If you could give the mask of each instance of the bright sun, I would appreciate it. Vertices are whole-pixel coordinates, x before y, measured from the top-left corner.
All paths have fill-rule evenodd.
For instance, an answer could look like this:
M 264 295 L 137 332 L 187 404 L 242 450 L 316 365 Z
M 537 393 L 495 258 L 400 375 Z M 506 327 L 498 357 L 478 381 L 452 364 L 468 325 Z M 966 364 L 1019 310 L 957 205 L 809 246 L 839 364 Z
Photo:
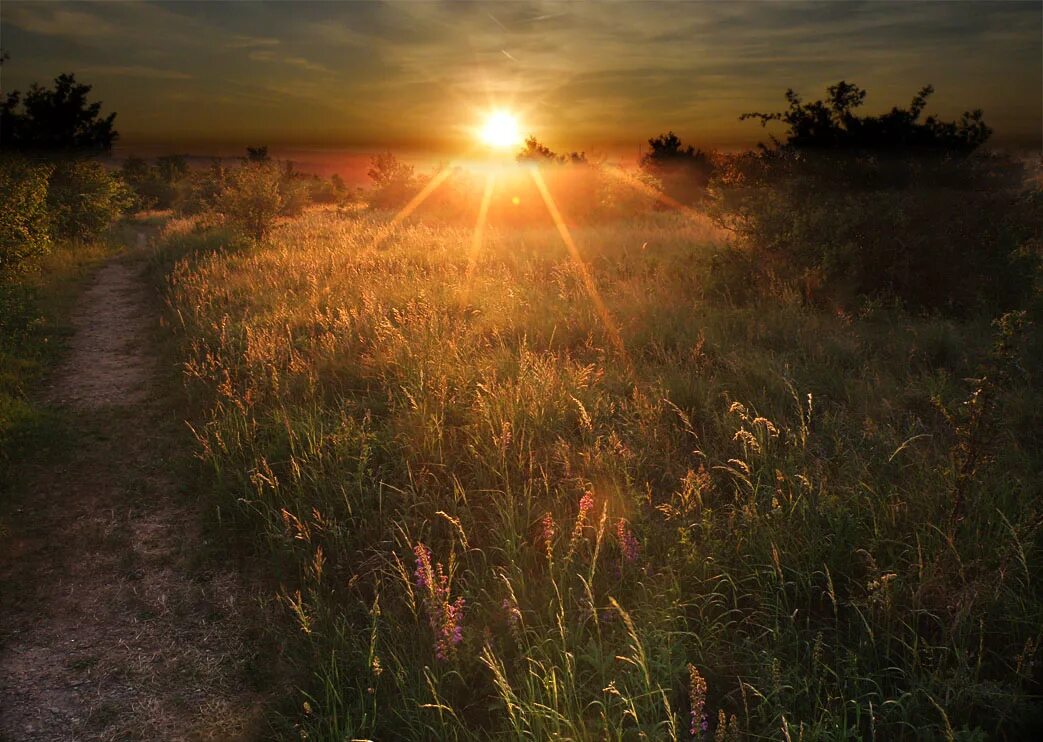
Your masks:
M 518 123 L 515 117 L 505 111 L 495 111 L 488 116 L 481 131 L 481 139 L 491 147 L 503 148 L 515 146 L 521 142 L 521 138 Z

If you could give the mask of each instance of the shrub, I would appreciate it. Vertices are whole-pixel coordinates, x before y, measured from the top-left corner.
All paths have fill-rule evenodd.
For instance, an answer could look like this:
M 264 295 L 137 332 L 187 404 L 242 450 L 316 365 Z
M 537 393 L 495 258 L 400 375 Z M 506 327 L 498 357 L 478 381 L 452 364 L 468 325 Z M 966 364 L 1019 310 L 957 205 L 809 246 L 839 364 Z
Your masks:
M 248 236 L 259 241 L 268 234 L 285 205 L 282 187 L 282 175 L 277 167 L 267 162 L 250 162 L 228 174 L 225 186 L 218 199 L 217 208 L 230 222 Z
M 18 271 L 28 260 L 47 251 L 50 245 L 50 234 L 47 207 L 47 188 L 51 170 L 50 166 L 36 164 L 19 157 L 5 157 L 0 160 L 0 193 L 4 194 L 0 202 L 0 278 Z
M 226 170 L 220 158 L 214 158 L 210 167 L 190 172 L 187 176 L 178 183 L 176 197 L 173 202 L 173 208 L 179 215 L 192 215 L 204 213 L 214 209 L 226 184 Z
M 370 195 L 370 205 L 375 208 L 385 209 L 396 208 L 405 204 L 418 192 L 419 188 L 413 167 L 397 159 L 393 153 L 385 152 L 374 157 L 368 175 L 375 183 Z
M 96 237 L 133 205 L 134 197 L 130 189 L 119 176 L 111 173 L 98 162 L 86 160 L 69 160 L 56 165 L 50 178 L 47 200 L 54 236 L 61 238 L 85 241 Z
M 859 296 L 894 297 L 911 307 L 960 313 L 984 306 L 1004 308 L 1020 304 L 1030 287 L 1032 256 L 1019 253 L 1018 204 L 1023 178 L 1019 165 L 1000 155 L 973 152 L 990 135 L 979 112 L 967 113 L 959 122 L 942 122 L 932 117 L 920 120 L 930 88 L 923 89 L 907 110 L 897 108 L 880 116 L 859 117 L 852 111 L 863 102 L 866 92 L 844 82 L 830 88 L 827 100 L 804 104 L 791 90 L 786 94 L 791 108 L 776 114 L 746 114 L 764 122 L 781 121 L 789 126 L 788 140 L 726 160 L 714 180 L 714 214 L 751 252 L 762 279 L 777 279 L 799 288 L 807 302 L 846 304 Z
M 660 180 L 662 191 L 670 198 L 684 204 L 692 204 L 702 201 L 706 194 L 706 190 L 715 170 L 716 157 L 712 153 L 697 149 L 690 145 L 685 146 L 674 132 L 670 131 L 666 134 L 649 139 L 650 150 L 641 157 L 640 167 L 646 174 Z

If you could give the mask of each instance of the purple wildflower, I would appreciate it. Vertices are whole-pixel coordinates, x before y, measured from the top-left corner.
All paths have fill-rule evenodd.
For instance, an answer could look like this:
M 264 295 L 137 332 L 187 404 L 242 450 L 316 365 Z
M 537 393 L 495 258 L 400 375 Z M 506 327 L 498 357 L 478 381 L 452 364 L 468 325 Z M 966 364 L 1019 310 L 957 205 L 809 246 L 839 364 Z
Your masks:
M 638 541 L 630 529 L 625 520 L 621 518 L 617 521 L 616 528 L 616 533 L 620 549 L 625 562 L 632 563 L 637 559 L 640 553 L 640 546 Z

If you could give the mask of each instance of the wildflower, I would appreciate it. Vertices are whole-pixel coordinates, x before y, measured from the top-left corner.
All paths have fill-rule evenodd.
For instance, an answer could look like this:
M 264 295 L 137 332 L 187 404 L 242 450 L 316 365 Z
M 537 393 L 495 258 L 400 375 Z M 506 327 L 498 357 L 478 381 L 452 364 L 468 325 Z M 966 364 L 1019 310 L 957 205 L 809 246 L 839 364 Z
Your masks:
M 440 660 L 447 660 L 453 653 L 456 647 L 462 640 L 462 629 L 465 601 L 463 597 L 458 597 L 453 603 L 449 603 L 446 595 L 441 606 L 441 619 L 436 627 L 437 636 L 436 643 L 436 657 Z
M 420 542 L 414 549 L 417 565 L 415 573 L 417 587 L 422 590 L 426 590 L 430 589 L 434 582 L 434 578 L 431 563 L 431 550 Z
M 555 533 L 555 525 L 552 514 L 548 511 L 543 517 L 541 522 L 542 528 L 541 534 L 548 560 L 549 562 L 552 558 L 553 544 Z
M 509 629 L 512 635 L 517 637 L 519 630 L 519 626 L 521 619 L 521 614 L 520 610 L 516 604 L 508 598 L 504 598 L 502 605 L 505 612 Z
M 581 537 L 589 515 L 594 506 L 594 497 L 592 492 L 588 491 L 581 497 L 579 504 L 579 511 L 570 537 L 568 555 L 571 556 L 574 551 L 578 541 Z
M 422 591 L 422 601 L 427 614 L 429 624 L 435 634 L 435 652 L 437 659 L 448 660 L 462 639 L 463 618 L 465 603 L 464 598 L 458 597 L 450 603 L 450 593 L 449 578 L 445 573 L 442 564 L 438 563 L 432 568 L 430 549 L 419 542 L 414 549 L 417 565 L 415 573 L 417 587 Z
M 640 551 L 640 546 L 638 541 L 629 528 L 625 520 L 621 518 L 617 521 L 616 528 L 616 534 L 619 545 L 624 561 L 632 563 L 638 558 Z
M 687 667 L 689 672 L 689 696 L 691 708 L 691 719 L 690 732 L 693 738 L 706 731 L 708 724 L 704 710 L 706 698 L 707 686 L 706 682 L 695 666 L 689 663 Z

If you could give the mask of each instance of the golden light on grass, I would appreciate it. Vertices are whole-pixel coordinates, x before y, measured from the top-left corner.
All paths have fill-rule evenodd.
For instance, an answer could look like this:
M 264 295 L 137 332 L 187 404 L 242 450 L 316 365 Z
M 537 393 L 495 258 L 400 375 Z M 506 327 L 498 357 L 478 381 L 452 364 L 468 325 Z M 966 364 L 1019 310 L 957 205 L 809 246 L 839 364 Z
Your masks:
M 506 111 L 500 110 L 489 113 L 480 131 L 480 137 L 483 142 L 492 148 L 503 149 L 519 145 L 522 141 L 519 125 L 516 116 Z
M 562 241 L 565 245 L 579 273 L 588 297 L 605 328 L 610 341 L 617 351 L 628 371 L 632 370 L 632 365 L 626 351 L 620 331 L 603 300 L 588 267 L 581 254 L 538 168 L 530 168 L 530 174 L 544 202 Z

